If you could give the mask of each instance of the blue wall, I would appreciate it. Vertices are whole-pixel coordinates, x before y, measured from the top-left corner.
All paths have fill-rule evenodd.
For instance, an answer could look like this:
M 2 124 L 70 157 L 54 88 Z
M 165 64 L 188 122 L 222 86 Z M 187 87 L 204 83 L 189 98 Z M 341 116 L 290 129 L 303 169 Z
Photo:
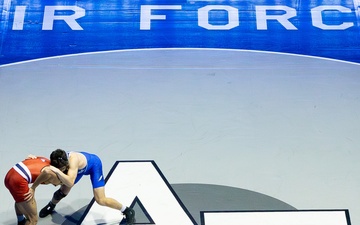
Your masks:
M 299 54 L 324 57 L 360 63 L 360 35 L 357 2 L 349 1 L 300 1 L 275 1 L 263 1 L 259 0 L 247 1 L 166 1 L 155 0 L 151 1 L 118 1 L 114 0 L 98 1 L 63 1 L 59 0 L 49 1 L 45 0 L 39 1 L 20 0 L 16 1 L 5 0 L 2 6 L 1 33 L 1 49 L 0 64 L 4 64 L 31 59 L 60 55 L 87 52 L 124 49 L 159 48 L 217 48 L 259 50 Z M 152 23 L 148 27 L 147 22 Z

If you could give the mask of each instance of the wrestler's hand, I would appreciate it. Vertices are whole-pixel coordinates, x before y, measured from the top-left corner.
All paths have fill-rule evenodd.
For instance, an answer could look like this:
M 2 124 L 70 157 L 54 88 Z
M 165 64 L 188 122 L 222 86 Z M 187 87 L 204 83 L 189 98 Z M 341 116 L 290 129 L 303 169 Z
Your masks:
M 37 156 L 30 154 L 27 156 L 27 159 L 36 159 L 37 157 Z
M 29 188 L 29 190 L 25 195 L 24 193 L 25 199 L 25 201 L 29 201 L 34 197 L 34 193 L 35 191 L 31 188 Z

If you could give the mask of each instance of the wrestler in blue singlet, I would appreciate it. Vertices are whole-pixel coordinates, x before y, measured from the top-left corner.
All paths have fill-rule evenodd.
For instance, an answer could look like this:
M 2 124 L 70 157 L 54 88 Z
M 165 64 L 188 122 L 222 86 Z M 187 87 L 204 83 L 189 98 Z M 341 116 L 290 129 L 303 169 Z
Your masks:
M 79 168 L 74 184 L 75 184 L 81 179 L 83 175 L 90 175 L 91 182 L 94 189 L 96 188 L 105 186 L 105 183 L 103 175 L 102 167 L 102 163 L 100 159 L 97 155 L 85 152 L 78 152 L 85 156 L 87 161 L 87 164 L 85 168 Z M 68 157 L 70 156 L 71 152 L 68 152 Z

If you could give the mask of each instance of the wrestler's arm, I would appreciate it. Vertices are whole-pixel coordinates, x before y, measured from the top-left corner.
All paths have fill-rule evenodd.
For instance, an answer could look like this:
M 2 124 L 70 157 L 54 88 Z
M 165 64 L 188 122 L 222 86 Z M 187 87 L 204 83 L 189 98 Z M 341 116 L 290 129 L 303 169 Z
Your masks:
M 35 190 L 40 184 L 48 184 L 50 183 L 56 186 L 62 183 L 60 181 L 57 177 L 55 173 L 51 170 L 49 166 L 43 168 L 40 174 L 36 179 L 32 185 L 29 189 L 29 191 L 23 196 L 25 196 L 25 200 L 27 201 L 29 200 L 34 196 Z
M 69 160 L 69 168 L 67 174 L 64 174 L 61 170 L 57 168 L 52 166 L 50 167 L 52 171 L 54 171 L 64 186 L 71 187 L 74 185 L 76 177 L 77 177 L 79 161 L 77 156 L 75 155 L 70 155 Z

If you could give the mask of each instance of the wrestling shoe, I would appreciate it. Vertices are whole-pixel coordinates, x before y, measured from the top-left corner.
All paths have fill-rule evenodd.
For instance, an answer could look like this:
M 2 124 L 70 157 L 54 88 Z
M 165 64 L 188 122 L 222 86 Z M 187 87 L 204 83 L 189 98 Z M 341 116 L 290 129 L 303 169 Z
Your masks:
M 43 218 L 47 216 L 52 213 L 56 205 L 55 205 L 51 202 L 49 202 L 45 207 L 40 210 L 39 215 L 40 218 Z
M 25 225 L 26 223 L 26 219 L 23 219 L 23 220 L 17 223 L 17 225 Z
M 132 225 L 135 221 L 135 212 L 132 208 L 126 207 L 125 211 L 123 213 L 125 216 L 126 220 L 126 224 L 128 225 Z

